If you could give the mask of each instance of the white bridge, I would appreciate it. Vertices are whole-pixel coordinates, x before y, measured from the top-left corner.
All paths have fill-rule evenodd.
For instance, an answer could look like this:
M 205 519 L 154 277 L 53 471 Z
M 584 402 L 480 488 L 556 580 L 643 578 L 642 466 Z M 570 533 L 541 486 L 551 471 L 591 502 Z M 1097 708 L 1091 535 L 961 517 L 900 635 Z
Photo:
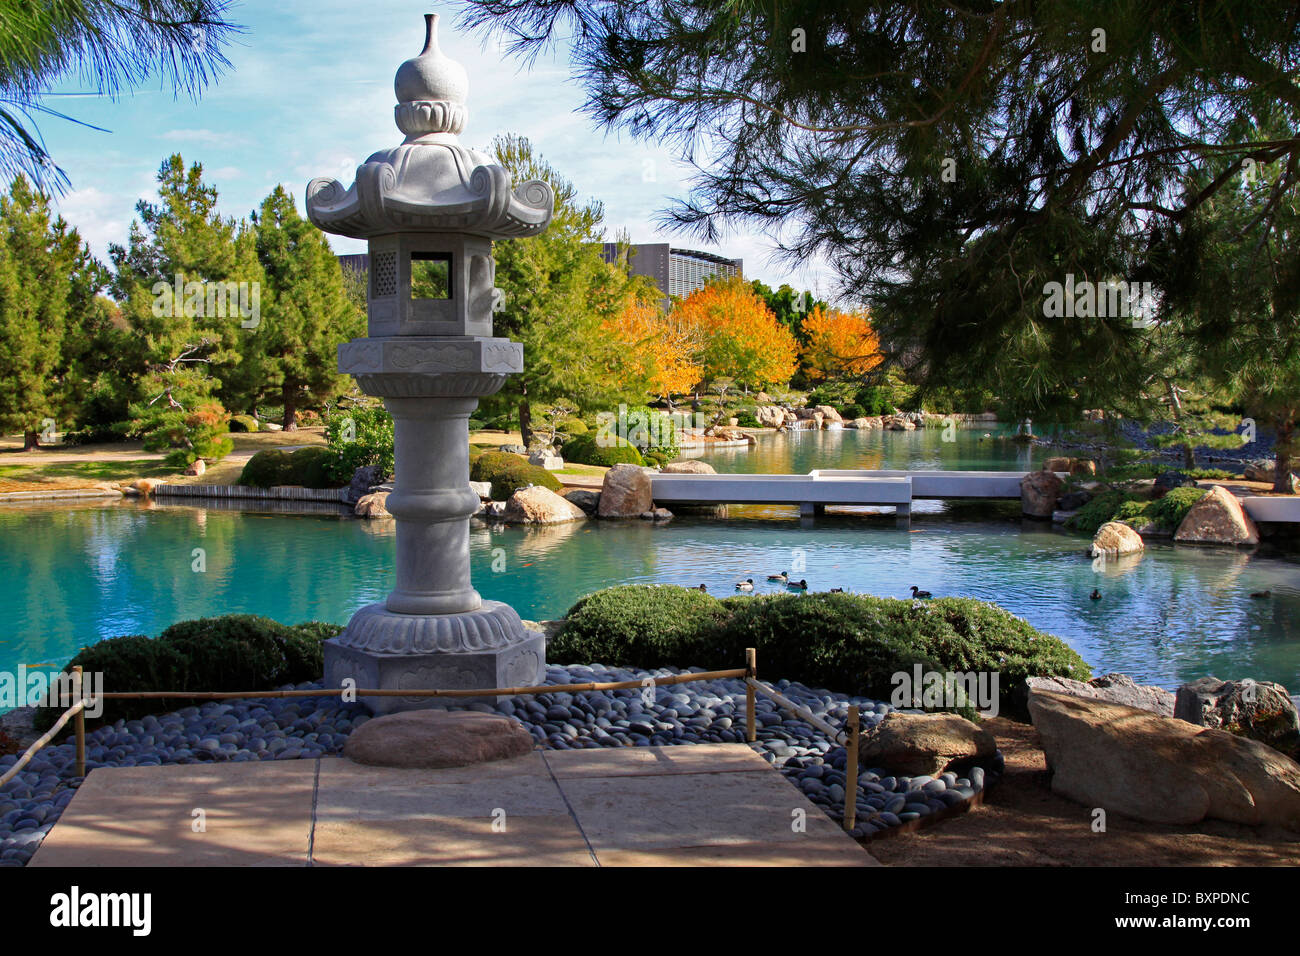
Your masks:
M 820 514 L 827 505 L 872 506 L 892 506 L 899 517 L 909 517 L 914 499 L 1020 499 L 1020 481 L 1031 472 L 985 471 L 884 471 L 822 469 L 804 475 L 786 474 L 657 474 L 652 477 L 652 492 L 655 504 L 779 504 L 798 505 L 802 515 Z

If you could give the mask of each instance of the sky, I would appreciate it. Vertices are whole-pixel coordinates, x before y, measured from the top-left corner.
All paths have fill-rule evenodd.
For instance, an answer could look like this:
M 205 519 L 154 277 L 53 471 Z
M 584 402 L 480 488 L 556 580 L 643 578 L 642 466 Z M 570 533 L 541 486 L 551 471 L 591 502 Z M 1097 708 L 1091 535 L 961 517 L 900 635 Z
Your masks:
M 108 133 L 45 115 L 37 120 L 47 148 L 72 183 L 55 205 L 105 262 L 109 243 L 125 243 L 138 199 L 156 199 L 156 175 L 163 158 L 178 151 L 187 163 L 202 162 L 205 181 L 217 187 L 222 214 L 245 218 L 278 183 L 289 189 L 302 213 L 306 184 L 316 176 L 331 176 L 350 186 L 357 166 L 372 152 L 402 142 L 393 120 L 393 75 L 401 62 L 420 53 L 424 38 L 423 13 L 440 13 L 439 42 L 444 53 L 464 65 L 469 74 L 468 119 L 461 143 L 483 150 L 498 133 L 513 132 L 530 138 L 537 153 L 577 186 L 580 197 L 604 203 L 607 237 L 626 229 L 633 242 L 666 242 L 744 259 L 744 273 L 776 287 L 784 282 L 830 297 L 831 277 L 826 267 L 794 268 L 773 256 L 774 243 L 762 234 L 732 233 L 719 246 L 704 246 L 692 237 L 656 230 L 656 214 L 687 192 L 688 169 L 668 151 L 617 133 L 603 134 L 580 108 L 584 98 L 562 48 L 527 65 L 477 36 L 455 30 L 460 4 L 404 0 L 251 0 L 232 6 L 227 17 L 245 30 L 224 52 L 233 66 L 194 101 L 182 93 L 178 99 L 155 78 L 114 100 L 96 94 L 74 76 L 54 86 L 45 104 Z M 362 241 L 330 236 L 336 253 L 365 252 Z

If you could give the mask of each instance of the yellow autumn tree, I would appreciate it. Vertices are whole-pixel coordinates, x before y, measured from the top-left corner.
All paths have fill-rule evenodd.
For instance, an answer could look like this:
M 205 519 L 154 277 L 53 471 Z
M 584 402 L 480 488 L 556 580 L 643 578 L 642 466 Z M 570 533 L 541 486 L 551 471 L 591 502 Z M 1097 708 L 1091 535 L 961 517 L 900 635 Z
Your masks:
M 879 339 L 865 314 L 815 306 L 801 324 L 808 340 L 803 350 L 803 358 L 809 377 L 816 381 L 860 376 L 874 369 L 882 360 Z
M 632 300 L 610 324 L 610 329 L 626 350 L 626 361 L 636 377 L 648 382 L 651 394 L 663 398 L 689 391 L 700 381 L 703 369 L 698 359 L 702 342 L 700 330 L 683 322 L 672 312 L 665 315 L 655 303 Z
M 732 379 L 737 385 L 758 388 L 786 384 L 798 366 L 798 346 L 794 337 L 759 296 L 739 276 L 710 283 L 674 305 L 671 320 L 692 331 L 700 343 L 696 359 L 706 380 Z

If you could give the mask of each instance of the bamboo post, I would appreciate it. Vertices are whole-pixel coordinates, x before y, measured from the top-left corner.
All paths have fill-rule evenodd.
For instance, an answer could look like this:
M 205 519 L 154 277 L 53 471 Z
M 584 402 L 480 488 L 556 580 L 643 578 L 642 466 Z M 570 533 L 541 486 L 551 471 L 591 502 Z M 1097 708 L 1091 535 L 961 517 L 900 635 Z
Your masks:
M 75 774 L 79 777 L 85 777 L 85 731 L 84 706 L 76 712 L 74 722 L 76 740 L 75 759 Z M 81 665 L 74 665 L 73 670 L 75 693 L 78 701 L 83 701 L 83 671 Z
M 858 782 L 858 765 L 859 761 L 858 748 L 859 726 L 860 721 L 858 705 L 850 705 L 848 712 L 846 751 L 846 770 L 843 826 L 846 831 L 853 830 L 856 818 L 856 799 Z
M 746 648 L 746 671 L 748 679 L 746 686 L 746 741 L 753 744 L 756 740 L 756 703 L 755 692 L 752 681 L 756 679 L 756 648 Z

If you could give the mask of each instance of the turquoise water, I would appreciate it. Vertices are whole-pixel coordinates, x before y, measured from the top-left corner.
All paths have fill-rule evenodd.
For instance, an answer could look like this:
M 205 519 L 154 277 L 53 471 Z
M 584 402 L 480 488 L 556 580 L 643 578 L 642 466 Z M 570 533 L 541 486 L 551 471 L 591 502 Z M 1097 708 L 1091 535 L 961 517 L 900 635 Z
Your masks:
M 507 601 L 529 620 L 558 617 L 585 592 L 620 583 L 706 584 L 712 593 L 730 594 L 737 580 L 752 577 L 767 591 L 765 575 L 798 566 L 813 590 L 836 588 L 903 598 L 913 583 L 936 594 L 989 599 L 1073 645 L 1097 671 L 1116 670 L 1168 687 L 1207 674 L 1277 680 L 1300 688 L 1300 565 L 1293 555 L 1153 543 L 1138 560 L 1097 570 L 1083 554 L 1086 540 L 1020 520 L 1015 502 L 993 508 L 965 506 L 913 519 L 911 531 L 896 529 L 891 517 L 839 514 L 803 521 L 778 508 L 724 521 L 677 519 L 667 524 L 586 522 L 543 529 L 474 530 L 471 548 L 475 584 L 485 598 Z M 357 607 L 381 599 L 392 586 L 392 524 L 329 515 L 273 514 L 115 502 L 103 505 L 0 508 L 0 580 L 5 581 L 6 626 L 0 636 L 0 672 L 19 665 L 61 664 L 85 644 L 117 634 L 155 634 L 176 620 L 232 612 L 260 613 L 287 622 L 315 619 L 344 622 Z M 206 571 L 193 571 L 196 547 L 204 550 Z M 1271 600 L 1251 600 L 1249 591 L 1271 589 Z M 1104 594 L 1099 602 L 1087 597 L 1095 586 Z

